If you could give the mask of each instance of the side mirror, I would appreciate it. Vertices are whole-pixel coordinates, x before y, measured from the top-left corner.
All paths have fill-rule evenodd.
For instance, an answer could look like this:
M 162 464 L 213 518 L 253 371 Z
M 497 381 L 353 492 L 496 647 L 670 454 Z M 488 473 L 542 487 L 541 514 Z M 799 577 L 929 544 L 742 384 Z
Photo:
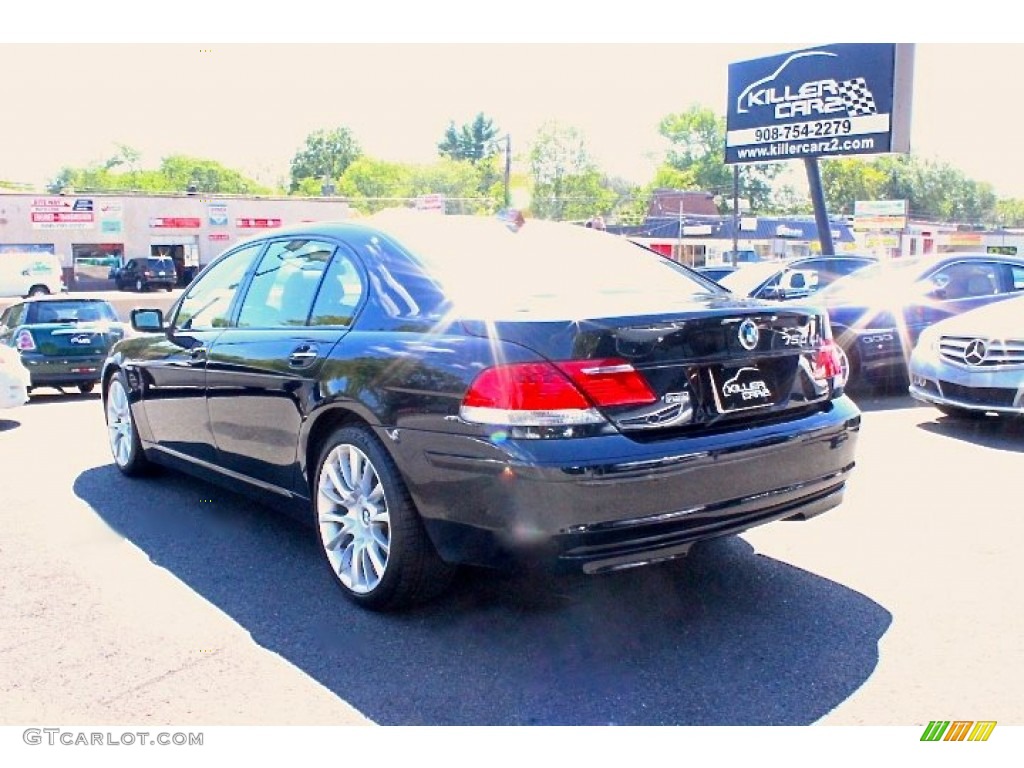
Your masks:
M 141 332 L 162 332 L 164 329 L 164 320 L 162 310 L 158 309 L 133 309 L 130 314 L 131 325 L 134 330 Z

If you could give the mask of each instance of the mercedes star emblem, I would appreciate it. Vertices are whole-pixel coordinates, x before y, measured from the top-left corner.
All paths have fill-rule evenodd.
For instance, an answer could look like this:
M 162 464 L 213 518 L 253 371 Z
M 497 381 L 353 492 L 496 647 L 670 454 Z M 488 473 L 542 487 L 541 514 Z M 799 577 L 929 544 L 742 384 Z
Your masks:
M 980 339 L 974 339 L 968 343 L 964 351 L 964 359 L 967 364 L 974 366 L 981 365 L 985 359 L 987 352 L 987 346 L 985 341 Z

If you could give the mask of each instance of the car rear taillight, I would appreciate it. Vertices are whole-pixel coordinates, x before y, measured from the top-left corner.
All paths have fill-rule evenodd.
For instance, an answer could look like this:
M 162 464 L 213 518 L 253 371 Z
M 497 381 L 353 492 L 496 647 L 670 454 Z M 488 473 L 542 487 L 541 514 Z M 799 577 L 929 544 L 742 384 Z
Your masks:
M 655 402 L 656 398 L 634 368 L 623 360 L 609 359 L 550 363 L 526 363 L 497 366 L 483 371 L 473 382 L 464 398 L 460 411 L 462 418 L 469 422 L 517 427 L 555 427 L 606 423 L 605 418 L 594 408 Z
M 26 329 L 22 329 L 15 335 L 15 347 L 20 351 L 35 351 L 37 348 L 31 333 Z
M 606 407 L 650 404 L 657 400 L 647 383 L 631 364 L 622 359 L 603 359 L 599 360 L 573 361 L 556 363 L 557 367 L 568 375 L 571 379 L 597 406 Z
M 820 381 L 833 380 L 834 387 L 842 387 L 845 383 L 847 366 L 844 360 L 845 353 L 833 339 L 825 339 L 815 354 L 813 369 L 814 378 Z

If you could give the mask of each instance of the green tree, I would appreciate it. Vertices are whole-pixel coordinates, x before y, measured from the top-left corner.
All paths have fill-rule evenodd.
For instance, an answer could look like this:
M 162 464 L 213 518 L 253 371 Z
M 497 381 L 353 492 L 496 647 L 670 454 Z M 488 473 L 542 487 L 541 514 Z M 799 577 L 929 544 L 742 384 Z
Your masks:
M 166 181 L 169 190 L 183 191 L 194 187 L 196 192 L 212 194 L 270 194 L 270 189 L 246 177 L 237 171 L 226 167 L 215 161 L 181 155 L 172 155 L 163 159 L 159 171 Z
M 784 185 L 774 190 L 771 205 L 772 212 L 782 215 L 791 216 L 801 216 L 813 214 L 813 206 L 806 193 L 799 193 L 792 185 Z
M 873 161 L 874 167 L 885 176 L 876 199 L 907 200 L 910 214 L 919 218 L 948 221 L 980 223 L 993 219 L 996 208 L 996 197 L 989 183 L 973 181 L 947 163 L 935 160 L 923 160 L 912 155 L 886 155 Z
M 482 213 L 496 210 L 501 199 L 500 189 L 497 197 L 487 194 L 481 194 L 480 190 L 486 183 L 486 164 L 475 165 L 467 160 L 456 160 L 445 158 L 433 164 L 411 167 L 409 189 L 411 195 L 444 194 L 448 200 L 448 213 Z
M 853 215 L 855 202 L 880 199 L 887 179 L 886 174 L 874 164 L 857 158 L 824 159 L 819 165 L 826 205 L 831 215 Z
M 733 186 L 733 169 L 724 163 L 726 127 L 725 119 L 706 107 L 694 105 L 684 112 L 667 115 L 659 123 L 659 133 L 672 144 L 666 160 L 668 166 L 683 174 L 686 181 L 692 179 L 692 186 L 680 188 L 693 188 L 723 196 L 723 202 L 719 207 L 723 213 L 726 207 L 724 198 L 731 194 Z M 743 166 L 741 174 L 740 197 L 749 199 L 753 210 L 758 211 L 770 207 L 774 180 L 783 168 L 778 162 Z
M 997 201 L 995 208 L 994 215 L 995 221 L 999 226 L 1011 228 L 1017 228 L 1024 227 L 1024 200 L 1016 199 L 1002 199 Z
M 294 193 L 301 187 L 303 179 L 315 179 L 319 182 L 326 180 L 334 182 L 341 178 L 350 165 L 362 155 L 362 150 L 347 127 L 342 126 L 331 130 L 320 129 L 308 135 L 301 149 L 297 151 L 291 162 L 291 189 Z
M 338 183 L 338 193 L 347 198 L 360 209 L 370 213 L 399 204 L 413 197 L 412 189 L 413 169 L 407 165 L 378 160 L 365 156 L 361 156 L 352 162 L 342 175 Z
M 441 156 L 456 160 L 468 160 L 474 164 L 497 153 L 498 148 L 494 141 L 499 132 L 493 121 L 481 112 L 472 121 L 457 128 L 454 121 L 450 122 L 443 139 L 438 145 L 438 151 Z
M 158 170 L 138 170 L 133 167 L 138 160 L 119 154 L 111 158 L 84 168 L 63 167 L 46 187 L 50 192 L 57 193 L 68 188 L 83 191 L 185 192 L 192 185 L 200 193 L 247 194 L 269 194 L 270 190 L 235 170 L 228 168 L 213 160 L 174 155 L 164 158 Z M 132 170 L 120 172 L 113 170 L 125 164 Z
M 560 220 L 581 220 L 596 215 L 609 213 L 617 198 L 616 193 L 605 184 L 603 176 L 591 158 L 582 135 L 576 128 L 549 122 L 540 128 L 530 151 L 530 166 L 533 183 L 531 209 L 536 217 Z

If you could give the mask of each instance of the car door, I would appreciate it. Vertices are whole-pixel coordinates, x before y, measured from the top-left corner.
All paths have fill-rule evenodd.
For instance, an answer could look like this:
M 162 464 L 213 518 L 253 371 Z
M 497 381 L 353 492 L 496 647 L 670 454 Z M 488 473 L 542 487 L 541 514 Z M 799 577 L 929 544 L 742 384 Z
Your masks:
M 301 490 L 301 478 L 295 469 L 300 426 L 318 396 L 317 376 L 329 352 L 347 332 L 366 285 L 353 254 L 345 247 L 323 239 L 298 238 L 271 242 L 248 283 L 235 323 L 215 340 L 208 355 L 208 405 L 220 466 L 276 488 Z
M 201 280 L 193 283 L 172 312 L 172 319 L 167 330 L 133 354 L 132 369 L 136 369 L 143 383 L 144 412 L 154 441 L 164 450 L 191 459 L 213 462 L 217 457 L 206 401 L 207 356 L 213 342 L 228 326 L 236 296 L 251 266 L 263 247 L 263 243 L 254 243 L 231 253 L 216 262 Z

